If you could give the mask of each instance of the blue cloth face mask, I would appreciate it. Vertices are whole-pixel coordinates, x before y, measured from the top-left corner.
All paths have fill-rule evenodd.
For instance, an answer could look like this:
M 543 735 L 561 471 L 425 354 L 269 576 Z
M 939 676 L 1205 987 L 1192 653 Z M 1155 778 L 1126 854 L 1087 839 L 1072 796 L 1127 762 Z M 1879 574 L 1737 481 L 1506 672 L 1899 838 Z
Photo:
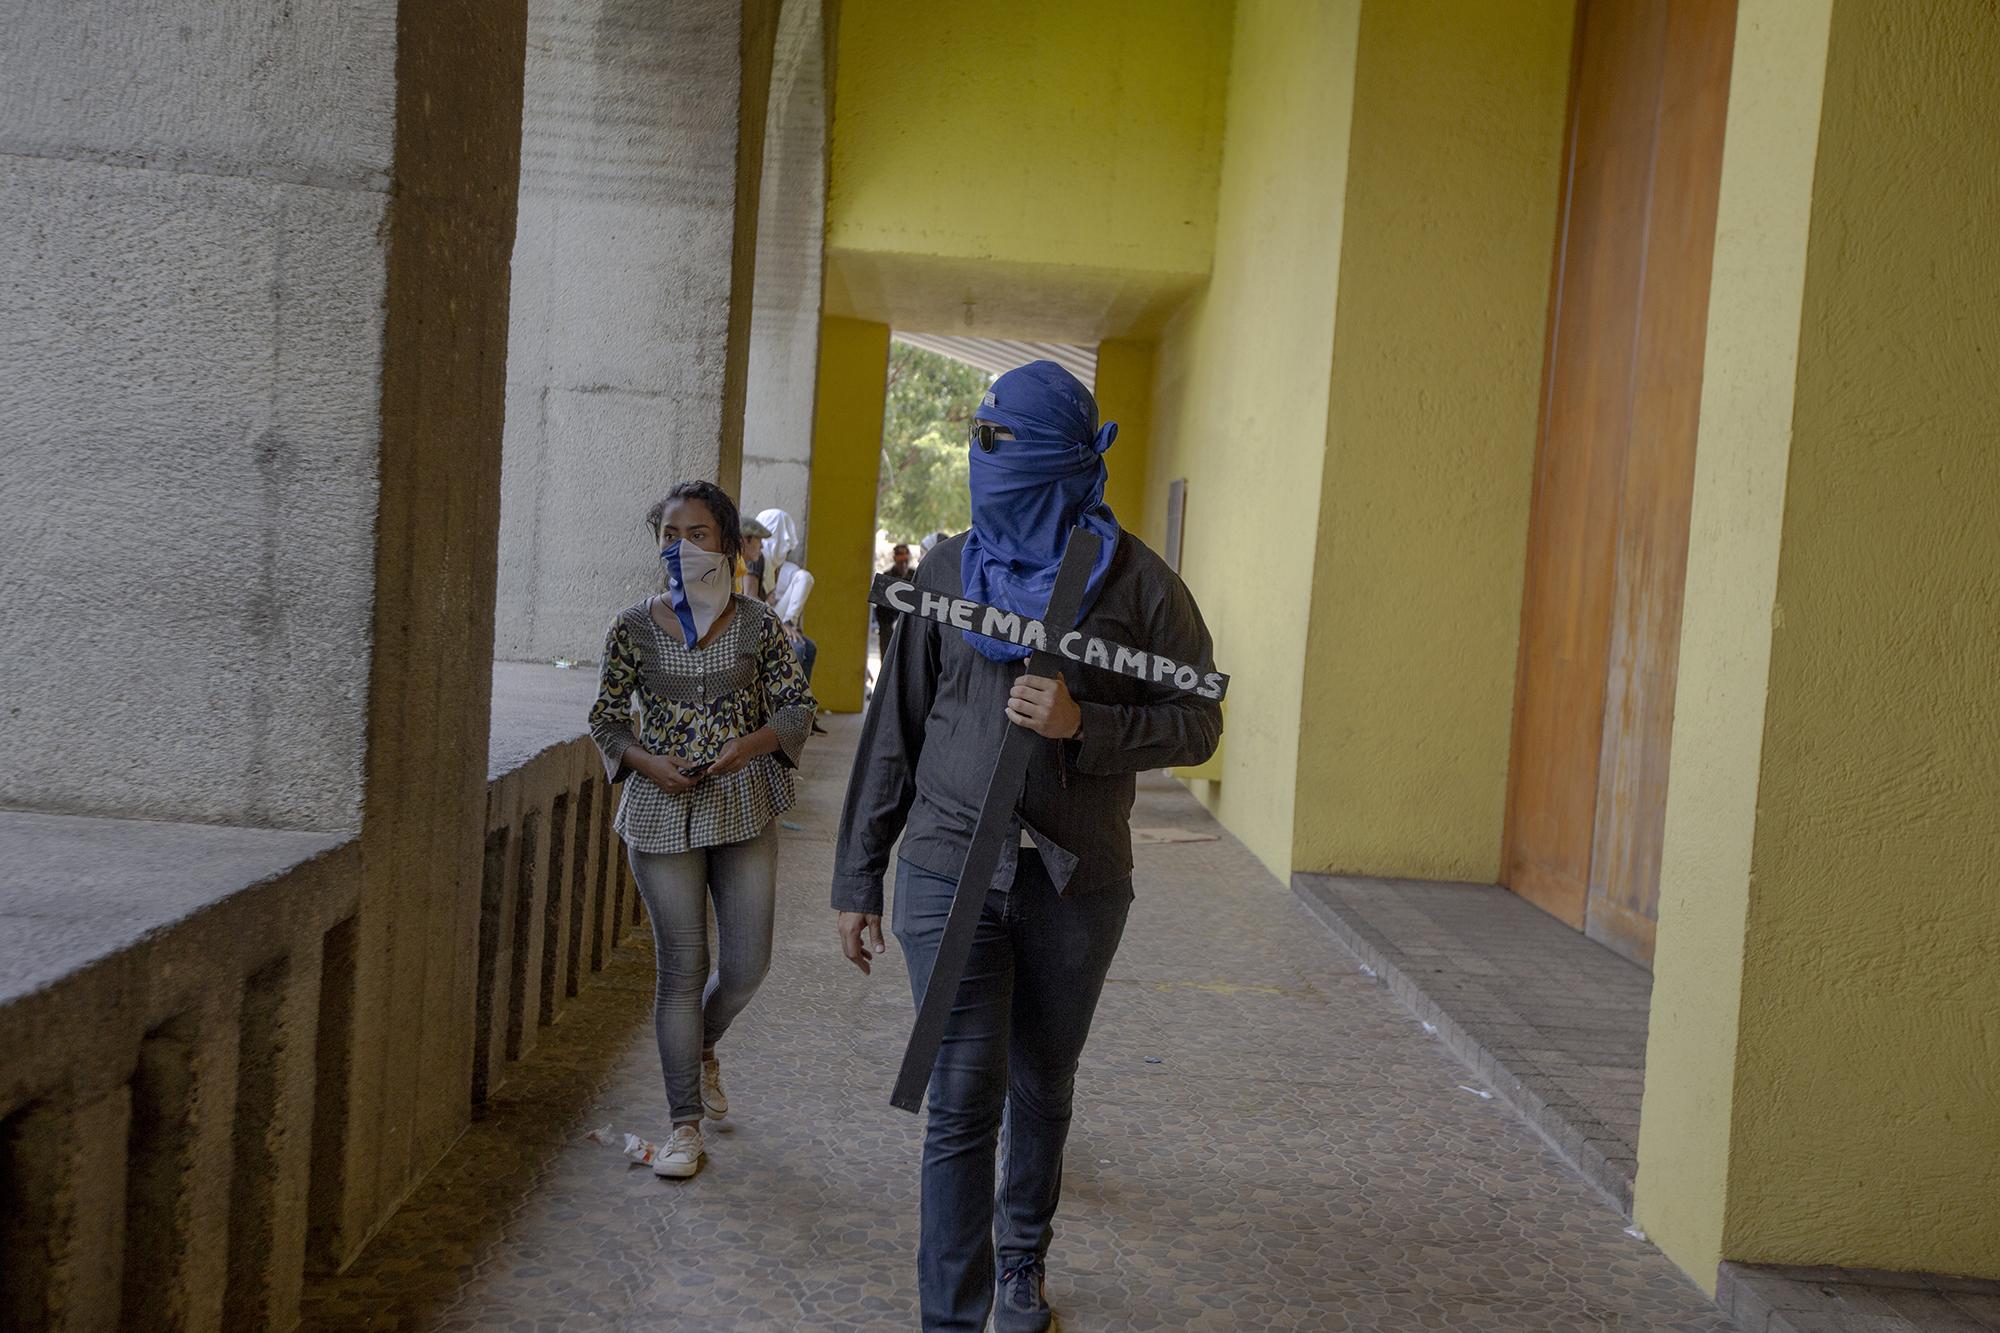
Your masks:
M 729 605 L 733 591 L 733 561 L 731 557 L 678 540 L 661 551 L 661 560 L 666 570 L 668 585 L 667 597 L 678 622 L 686 648 L 693 649 Z
M 961 574 L 966 597 L 1027 617 L 1045 616 L 1058 567 L 1072 528 L 1080 525 L 1103 540 L 1091 572 L 1081 610 L 1086 614 L 1095 601 L 1118 544 L 1120 524 L 1102 498 L 1107 472 L 1102 456 L 1117 437 L 1116 423 L 1098 424 L 1096 400 L 1082 383 L 1053 361 L 1036 361 L 999 376 L 977 410 L 969 449 L 972 528 L 962 551 Z M 964 630 L 965 642 L 996 663 L 1023 660 L 1031 650 Z M 982 425 L 1009 429 L 1015 438 L 999 439 Z

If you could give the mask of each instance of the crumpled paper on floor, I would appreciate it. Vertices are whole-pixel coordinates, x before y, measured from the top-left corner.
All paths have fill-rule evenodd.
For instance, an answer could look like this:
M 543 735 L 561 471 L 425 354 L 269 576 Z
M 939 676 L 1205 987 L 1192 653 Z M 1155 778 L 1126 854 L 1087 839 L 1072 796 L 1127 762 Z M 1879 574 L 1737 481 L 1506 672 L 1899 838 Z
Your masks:
M 585 1136 L 587 1140 L 612 1148 L 630 1160 L 645 1165 L 652 1165 L 661 1150 L 660 1146 L 631 1133 L 620 1133 L 608 1125 L 591 1131 Z

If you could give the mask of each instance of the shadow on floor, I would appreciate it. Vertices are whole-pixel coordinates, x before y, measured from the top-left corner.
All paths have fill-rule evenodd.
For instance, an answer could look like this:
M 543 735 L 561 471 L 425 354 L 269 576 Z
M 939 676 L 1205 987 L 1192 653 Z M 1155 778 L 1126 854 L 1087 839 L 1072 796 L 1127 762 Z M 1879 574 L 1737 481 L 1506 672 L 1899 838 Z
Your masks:
M 511 1071 L 443 1162 L 425 1178 L 345 1274 L 309 1277 L 303 1299 L 302 1330 L 413 1330 L 443 1327 L 445 1314 L 475 1282 L 515 1216 L 535 1198 L 555 1160 L 589 1129 L 587 1112 L 601 1101 L 636 1042 L 650 1044 L 649 1002 L 653 987 L 652 945 L 643 930 L 628 931 L 600 974 L 572 1000 L 556 1023 L 541 1030 L 538 1046 Z M 606 1149 L 612 1171 L 620 1169 Z
M 1173 782 L 1142 779 L 1134 825 L 1215 836 L 1135 848 L 1137 900 L 1084 1056 L 1049 1274 L 1050 1294 L 1070 1330 L 1477 1330 L 1483 1333 L 1596 1333 L 1604 1329 L 1726 1333 L 1719 1311 L 1501 1102 L 1483 1097 L 1474 1077 L 1331 939 L 1302 904 Z M 308 1329 L 687 1331 L 908 1329 L 917 1325 L 914 1262 L 921 1122 L 885 1104 L 912 1014 L 907 979 L 894 944 L 868 979 L 838 958 L 827 899 L 838 809 L 859 720 L 839 718 L 808 748 L 800 802 L 781 840 L 778 917 L 770 978 L 722 1045 L 733 1113 L 710 1137 L 708 1166 L 690 1183 L 664 1182 L 582 1138 L 595 1123 L 657 1136 L 666 1113 L 646 1011 L 651 957 L 637 939 L 516 1068 L 485 1119 L 473 1127 L 346 1276 L 315 1283 L 305 1296 Z

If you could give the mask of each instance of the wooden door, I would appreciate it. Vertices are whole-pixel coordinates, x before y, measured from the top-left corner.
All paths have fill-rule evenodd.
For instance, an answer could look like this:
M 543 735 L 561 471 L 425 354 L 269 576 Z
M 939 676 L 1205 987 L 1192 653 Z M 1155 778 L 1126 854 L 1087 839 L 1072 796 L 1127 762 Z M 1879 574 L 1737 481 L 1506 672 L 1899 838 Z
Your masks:
M 1586 0 L 1580 10 L 1559 245 L 1553 280 L 1545 388 L 1525 588 L 1502 882 L 1559 918 L 1642 963 L 1651 958 L 1708 287 L 1735 0 Z

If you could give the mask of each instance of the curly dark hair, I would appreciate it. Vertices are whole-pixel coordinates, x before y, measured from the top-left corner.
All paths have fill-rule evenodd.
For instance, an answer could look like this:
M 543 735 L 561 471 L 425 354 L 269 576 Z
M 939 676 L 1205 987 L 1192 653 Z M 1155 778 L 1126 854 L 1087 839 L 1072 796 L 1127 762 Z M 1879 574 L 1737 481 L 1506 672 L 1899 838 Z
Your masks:
M 716 483 L 704 480 L 678 483 L 648 509 L 645 519 L 648 530 L 658 539 L 665 510 L 676 501 L 689 500 L 700 502 L 709 509 L 715 521 L 720 541 L 720 553 L 733 558 L 741 552 L 741 532 L 739 511 L 732 497 Z

